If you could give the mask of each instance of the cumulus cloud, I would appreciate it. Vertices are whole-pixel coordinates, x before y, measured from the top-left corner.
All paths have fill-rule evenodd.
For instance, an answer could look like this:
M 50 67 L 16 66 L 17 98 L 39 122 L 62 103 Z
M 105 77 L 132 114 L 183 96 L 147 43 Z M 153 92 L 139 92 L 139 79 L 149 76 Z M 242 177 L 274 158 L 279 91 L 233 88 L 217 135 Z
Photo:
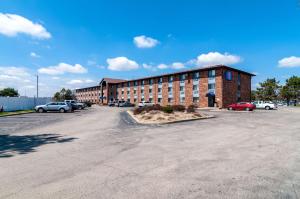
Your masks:
M 108 64 L 108 68 L 109 70 L 118 71 L 125 71 L 134 70 L 139 68 L 139 66 L 135 61 L 131 60 L 126 57 L 118 57 L 114 58 L 110 58 L 106 60 Z
M 145 35 L 140 35 L 142 36 L 135 36 L 133 40 L 135 45 L 139 48 L 151 48 L 156 46 L 159 42 L 159 41 L 155 39 L 150 37 L 146 37 Z
M 30 55 L 31 57 L 36 58 L 40 58 L 40 55 L 36 54 L 35 52 L 31 52 Z
M 72 65 L 64 63 L 59 63 L 58 65 L 54 66 L 45 67 L 38 69 L 38 72 L 42 74 L 55 75 L 61 75 L 65 73 L 72 73 L 76 74 L 87 73 L 87 69 L 82 66 L 79 64 Z
M 169 68 L 169 66 L 165 64 L 160 64 L 156 67 L 159 69 L 165 69 Z
M 199 55 L 196 60 L 192 61 L 198 66 L 205 66 L 221 64 L 226 65 L 230 65 L 235 64 L 241 62 L 241 57 L 227 53 L 222 54 L 218 52 L 210 52 L 208 53 Z
M 287 57 L 282 59 L 278 61 L 278 66 L 280 67 L 291 68 L 296 67 L 300 67 L 300 57 L 290 56 L 292 57 Z
M 171 68 L 178 70 L 181 69 L 185 68 L 184 64 L 180 62 L 174 62 L 171 66 Z
M 94 83 L 95 81 L 89 79 L 83 80 L 77 79 L 73 79 L 75 80 L 71 80 L 66 83 L 72 85 L 77 84 L 85 84 Z
M 6 14 L 0 13 L 0 33 L 7 36 L 12 37 L 22 33 L 22 34 L 26 34 L 39 39 L 47 39 L 51 38 L 51 34 L 41 25 L 33 22 L 28 19 L 18 15 L 14 14 Z

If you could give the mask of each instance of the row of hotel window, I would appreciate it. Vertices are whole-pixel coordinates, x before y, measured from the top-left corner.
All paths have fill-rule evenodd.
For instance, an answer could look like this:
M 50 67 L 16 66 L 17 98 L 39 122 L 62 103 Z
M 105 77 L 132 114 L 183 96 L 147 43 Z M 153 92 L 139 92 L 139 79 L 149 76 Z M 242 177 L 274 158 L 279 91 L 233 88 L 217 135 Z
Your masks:
M 211 70 L 209 71 L 208 72 L 208 77 L 210 78 L 214 78 L 215 76 L 215 70 Z M 198 72 L 194 72 L 193 75 L 193 80 L 199 80 L 200 76 L 200 73 Z M 186 80 L 187 74 L 182 74 L 179 76 L 179 80 L 182 82 Z M 173 82 L 174 78 L 173 76 L 168 76 L 168 82 Z M 159 77 L 158 82 L 158 84 L 162 84 L 163 80 L 163 77 Z M 149 85 L 151 85 L 155 82 L 154 81 L 153 79 L 149 79 Z M 133 82 L 134 86 L 138 86 L 138 81 L 135 81 Z M 140 82 L 142 86 L 143 85 L 145 84 L 145 80 L 141 80 Z M 127 87 L 130 87 L 130 82 L 127 82 Z M 124 83 L 123 84 L 122 82 L 121 87 L 124 87 Z M 118 85 L 117 86 L 118 88 Z
M 193 102 L 195 103 L 199 102 L 199 97 L 193 97 Z M 184 103 L 185 101 L 185 97 L 180 97 L 180 103 Z M 168 103 L 170 103 L 174 102 L 174 99 L 170 97 L 168 99 Z M 157 97 L 157 102 L 160 103 L 162 102 L 162 98 L 160 96 L 158 99 Z M 154 98 L 149 98 L 148 102 L 149 101 L 150 102 L 154 102 L 153 99 Z M 135 103 L 139 101 L 138 100 L 137 98 L 134 98 L 134 101 Z M 141 98 L 140 102 L 145 101 L 145 98 Z M 127 101 L 130 102 L 130 100 L 128 97 Z M 114 99 L 109 100 L 112 101 L 114 101 Z

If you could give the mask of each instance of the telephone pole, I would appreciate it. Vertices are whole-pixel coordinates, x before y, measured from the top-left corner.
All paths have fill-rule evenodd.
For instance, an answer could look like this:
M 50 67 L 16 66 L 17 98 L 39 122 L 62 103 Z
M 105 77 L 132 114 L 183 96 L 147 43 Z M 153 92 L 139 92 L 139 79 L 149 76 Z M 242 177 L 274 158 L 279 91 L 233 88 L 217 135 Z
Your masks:
M 37 100 L 39 96 L 39 78 L 38 74 L 36 75 L 37 79 L 36 83 L 37 85 L 36 84 L 37 91 L 36 89 L 37 94 L 36 92 L 37 96 Z

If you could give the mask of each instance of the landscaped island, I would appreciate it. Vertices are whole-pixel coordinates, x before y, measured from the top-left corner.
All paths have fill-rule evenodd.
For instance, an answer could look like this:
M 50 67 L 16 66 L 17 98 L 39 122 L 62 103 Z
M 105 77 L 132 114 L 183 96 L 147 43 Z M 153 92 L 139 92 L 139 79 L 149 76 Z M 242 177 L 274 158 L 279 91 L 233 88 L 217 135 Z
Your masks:
M 177 122 L 182 121 L 187 121 L 201 119 L 207 118 L 211 118 L 213 116 L 207 116 L 207 115 L 196 112 L 196 107 L 192 105 L 186 108 L 186 107 L 182 105 L 164 106 L 165 107 L 158 105 L 155 105 L 151 106 L 147 106 L 136 108 L 133 110 L 128 111 L 128 112 L 136 121 L 136 122 L 144 124 L 160 124 Z

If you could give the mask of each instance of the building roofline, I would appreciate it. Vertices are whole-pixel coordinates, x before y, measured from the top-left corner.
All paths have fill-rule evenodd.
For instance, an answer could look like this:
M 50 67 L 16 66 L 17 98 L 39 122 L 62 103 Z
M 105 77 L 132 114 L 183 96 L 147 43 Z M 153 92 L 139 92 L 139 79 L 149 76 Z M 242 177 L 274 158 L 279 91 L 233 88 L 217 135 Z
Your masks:
M 223 65 L 212 65 L 214 66 L 210 66 L 199 68 L 197 68 L 186 70 L 170 73 L 167 73 L 159 75 L 149 76 L 133 79 L 128 80 L 124 80 L 117 83 L 123 83 L 127 82 L 136 81 L 144 79 L 148 79 L 162 77 L 166 76 L 175 75 L 186 73 L 198 71 L 202 71 L 206 70 L 211 69 L 223 68 L 228 69 L 242 73 L 252 76 L 256 76 L 256 75 L 245 71 L 234 68 L 229 66 Z M 101 83 L 103 80 L 100 82 Z
M 84 89 L 88 89 L 92 88 L 101 87 L 98 85 L 94 86 L 90 86 L 90 87 L 79 88 L 75 89 L 75 91 Z

